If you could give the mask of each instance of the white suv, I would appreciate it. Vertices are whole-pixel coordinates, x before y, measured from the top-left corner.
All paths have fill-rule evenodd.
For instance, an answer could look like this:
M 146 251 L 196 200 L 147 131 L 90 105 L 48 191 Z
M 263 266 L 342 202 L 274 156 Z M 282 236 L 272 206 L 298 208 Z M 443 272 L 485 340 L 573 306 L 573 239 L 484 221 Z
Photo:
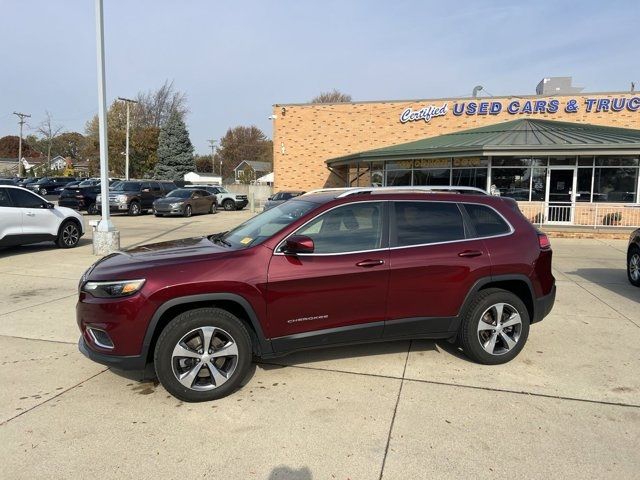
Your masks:
M 69 208 L 57 207 L 40 196 L 25 189 L 18 187 L 1 185 L 0 190 L 0 247 L 10 246 L 48 241 L 54 241 L 60 248 L 71 248 L 76 246 L 84 233 L 83 218 L 81 214 Z

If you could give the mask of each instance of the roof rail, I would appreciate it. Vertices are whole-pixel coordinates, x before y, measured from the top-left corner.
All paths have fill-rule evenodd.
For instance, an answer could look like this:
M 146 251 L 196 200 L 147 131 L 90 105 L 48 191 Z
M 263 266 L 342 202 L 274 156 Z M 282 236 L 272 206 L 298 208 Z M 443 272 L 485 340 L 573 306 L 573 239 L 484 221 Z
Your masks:
M 436 192 L 447 193 L 474 194 L 487 195 L 487 191 L 475 187 L 455 186 L 391 186 L 387 187 L 373 187 L 327 188 L 314 190 L 307 192 L 307 194 L 331 192 L 340 192 L 335 198 L 341 198 L 354 195 L 382 193 L 405 192 L 421 192 L 432 193 Z

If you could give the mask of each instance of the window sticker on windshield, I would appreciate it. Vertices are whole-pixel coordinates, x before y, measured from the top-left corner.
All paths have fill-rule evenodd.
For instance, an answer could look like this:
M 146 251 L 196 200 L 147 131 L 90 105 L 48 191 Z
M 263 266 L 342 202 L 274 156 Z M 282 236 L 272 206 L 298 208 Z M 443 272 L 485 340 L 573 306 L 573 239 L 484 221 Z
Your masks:
M 253 239 L 250 237 L 245 237 L 239 242 L 244 245 L 245 245 L 250 243 Z

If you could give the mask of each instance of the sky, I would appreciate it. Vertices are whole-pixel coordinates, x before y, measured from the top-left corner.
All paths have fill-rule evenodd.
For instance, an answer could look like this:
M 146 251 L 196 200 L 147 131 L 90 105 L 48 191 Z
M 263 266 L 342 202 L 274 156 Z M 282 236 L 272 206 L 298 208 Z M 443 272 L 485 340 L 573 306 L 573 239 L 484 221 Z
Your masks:
M 482 85 L 487 95 L 534 94 L 537 83 L 546 76 L 573 76 L 575 85 L 584 86 L 586 91 L 626 91 L 634 80 L 640 87 L 640 64 L 637 53 L 637 0 L 617 1 L 510 0 L 498 1 L 438 0 L 336 1 L 104 0 L 107 102 L 160 87 L 167 79 L 188 96 L 187 124 L 196 153 L 209 153 L 208 139 L 220 139 L 231 126 L 256 125 L 270 137 L 272 104 L 307 102 L 321 92 L 337 89 L 352 96 L 354 101 L 433 98 L 469 96 L 475 85 Z M 55 124 L 67 130 L 84 132 L 85 123 L 98 111 L 95 0 L 0 0 L 0 136 L 18 134 L 16 111 L 32 114 L 24 135 L 32 133 L 49 110 Z

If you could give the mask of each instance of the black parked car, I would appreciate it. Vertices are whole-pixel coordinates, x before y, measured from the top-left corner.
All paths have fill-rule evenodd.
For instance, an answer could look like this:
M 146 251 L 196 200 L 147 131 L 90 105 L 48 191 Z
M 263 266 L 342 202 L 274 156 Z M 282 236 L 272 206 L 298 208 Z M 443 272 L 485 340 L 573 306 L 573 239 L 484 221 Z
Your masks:
M 21 181 L 17 183 L 17 187 L 18 186 L 22 187 L 27 189 L 29 184 L 33 184 L 41 179 L 41 177 L 28 177 L 21 180 Z
M 301 195 L 305 193 L 304 191 L 281 191 L 269 197 L 267 201 L 264 206 L 264 211 L 269 210 L 269 209 L 281 204 L 290 199 Z
M 84 210 L 89 214 L 97 214 L 98 210 L 96 206 L 96 199 L 100 194 L 101 189 L 99 184 L 92 186 L 79 186 L 63 189 L 60 194 L 58 204 L 59 206 L 68 207 L 80 211 Z
M 181 215 L 185 217 L 189 217 L 193 214 L 202 213 L 216 213 L 217 207 L 217 201 L 215 196 L 204 190 L 194 189 L 177 189 L 168 193 L 165 197 L 157 199 L 153 202 L 154 213 L 156 217 L 168 215 Z
M 627 257 L 627 272 L 628 278 L 631 284 L 637 287 L 640 287 L 640 229 L 636 229 L 630 236 Z
M 111 187 L 109 193 L 109 205 L 111 211 L 127 213 L 132 216 L 136 216 L 153 208 L 153 203 L 157 198 L 161 198 L 171 191 L 177 188 L 173 182 L 169 181 L 141 180 L 126 180 L 118 182 Z M 96 207 L 99 209 L 101 204 L 101 197 L 97 196 Z
M 26 185 L 26 188 L 35 192 L 43 196 L 54 193 L 57 188 L 66 186 L 68 184 L 77 180 L 72 177 L 44 177 L 37 181 L 37 182 Z

